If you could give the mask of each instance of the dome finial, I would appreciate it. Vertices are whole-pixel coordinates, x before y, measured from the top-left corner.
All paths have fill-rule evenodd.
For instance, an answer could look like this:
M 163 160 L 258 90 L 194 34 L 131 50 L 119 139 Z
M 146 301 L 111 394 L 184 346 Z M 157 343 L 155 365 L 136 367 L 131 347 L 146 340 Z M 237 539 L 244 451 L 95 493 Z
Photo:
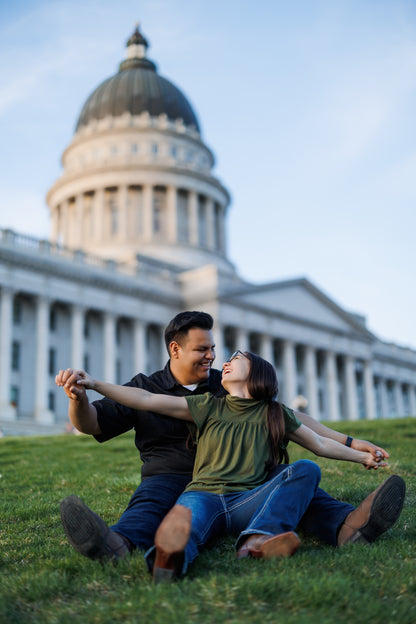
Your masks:
M 135 27 L 135 29 L 132 35 L 128 40 L 126 45 L 128 46 L 126 47 L 133 46 L 138 46 L 143 47 L 146 53 L 148 47 L 149 47 L 148 41 L 146 39 L 141 33 L 139 29 L 139 22 L 136 22 Z M 145 56 L 145 53 L 144 54 L 141 56 Z

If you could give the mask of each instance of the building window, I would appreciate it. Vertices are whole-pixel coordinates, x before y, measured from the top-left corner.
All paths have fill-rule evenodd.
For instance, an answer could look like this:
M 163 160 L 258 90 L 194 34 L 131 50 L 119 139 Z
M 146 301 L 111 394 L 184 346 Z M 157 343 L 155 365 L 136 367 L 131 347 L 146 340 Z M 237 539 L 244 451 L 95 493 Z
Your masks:
M 177 197 L 177 234 L 178 242 L 181 242 L 185 243 L 189 242 L 189 211 L 188 194 L 186 191 L 180 190 Z
M 110 149 L 111 155 L 115 155 L 118 154 L 118 146 L 114 145 L 112 146 L 111 147 L 111 151 Z
M 166 207 L 166 191 L 164 187 L 155 187 L 153 191 L 153 233 L 160 236 L 164 234 L 164 218 Z
M 16 341 L 13 341 L 12 346 L 12 361 L 11 363 L 13 372 L 14 371 L 18 371 L 20 368 L 20 343 Z
M 48 395 L 48 407 L 49 411 L 54 411 L 55 407 L 55 395 L 53 392 L 49 392 Z
M 109 225 L 109 229 L 110 235 L 114 235 L 118 233 L 119 227 L 119 217 L 117 197 L 117 188 L 110 188 L 105 190 L 105 202 Z
M 153 155 L 157 155 L 158 153 L 158 144 L 154 143 L 151 146 L 151 152 Z
M 22 318 L 22 300 L 17 297 L 15 297 L 13 301 L 13 323 L 18 326 L 21 322 Z
M 54 348 L 50 348 L 49 351 L 49 374 L 51 375 L 55 375 L 57 371 L 56 370 L 56 351 Z
M 170 151 L 171 157 L 176 158 L 177 158 L 178 154 L 178 149 L 176 145 L 172 145 L 170 148 Z
M 130 145 L 130 149 L 131 153 L 137 153 L 139 150 L 139 148 L 138 144 L 135 143 Z
M 57 327 L 57 311 L 55 307 L 50 308 L 49 321 L 49 328 L 51 332 L 55 331 Z
M 203 196 L 198 196 L 198 239 L 199 245 L 205 247 L 207 244 L 207 215 L 206 198 Z
M 19 406 L 19 388 L 16 386 L 11 386 L 10 391 L 10 402 L 12 406 L 17 407 Z
M 116 206 L 111 206 L 110 211 L 111 234 L 117 234 L 118 230 L 118 210 Z

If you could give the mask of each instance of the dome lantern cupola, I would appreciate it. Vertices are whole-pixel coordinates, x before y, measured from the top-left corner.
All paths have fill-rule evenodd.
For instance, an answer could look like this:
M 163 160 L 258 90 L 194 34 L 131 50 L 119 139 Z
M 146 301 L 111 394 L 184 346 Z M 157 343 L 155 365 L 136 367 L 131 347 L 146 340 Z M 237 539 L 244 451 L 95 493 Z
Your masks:
M 137 67 L 147 68 L 156 72 L 156 65 L 146 57 L 147 50 L 149 46 L 148 42 L 139 30 L 139 26 L 137 23 L 135 30 L 132 35 L 128 40 L 126 45 L 127 47 L 127 58 L 119 64 L 119 72 L 120 72 Z

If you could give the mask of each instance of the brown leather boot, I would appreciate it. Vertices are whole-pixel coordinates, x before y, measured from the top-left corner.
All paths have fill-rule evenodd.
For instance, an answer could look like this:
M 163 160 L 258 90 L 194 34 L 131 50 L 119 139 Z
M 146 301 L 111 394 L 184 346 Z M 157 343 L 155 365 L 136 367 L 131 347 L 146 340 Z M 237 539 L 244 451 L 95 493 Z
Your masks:
M 168 582 L 180 576 L 184 560 L 184 551 L 188 542 L 191 531 L 192 515 L 191 510 L 182 505 L 175 505 L 163 520 L 156 533 L 155 538 L 156 554 L 153 569 L 153 579 L 156 584 L 164 582 Z
M 270 559 L 280 557 L 290 557 L 295 553 L 301 544 L 301 541 L 296 533 L 291 531 L 271 537 L 263 534 L 253 534 L 244 542 L 237 552 L 237 558 L 243 558 L 249 556 L 256 558 L 261 558 Z
M 349 543 L 355 543 L 368 544 L 373 542 L 384 532 L 393 526 L 399 517 L 404 503 L 405 493 L 405 483 L 402 478 L 397 475 L 392 475 L 381 485 L 366 498 L 362 502 L 359 507 L 350 513 L 346 518 L 339 531 L 337 542 L 337 546 L 342 546 Z

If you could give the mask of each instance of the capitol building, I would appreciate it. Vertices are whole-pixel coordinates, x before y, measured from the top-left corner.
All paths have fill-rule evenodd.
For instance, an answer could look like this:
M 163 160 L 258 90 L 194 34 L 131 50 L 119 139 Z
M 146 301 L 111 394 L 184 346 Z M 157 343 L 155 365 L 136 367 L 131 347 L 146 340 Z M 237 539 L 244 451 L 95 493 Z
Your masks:
M 385 342 L 367 329 L 365 318 L 342 308 L 307 279 L 301 278 L 253 285 L 242 278 L 228 258 L 226 226 L 231 194 L 214 174 L 214 155 L 202 138 L 197 115 L 184 94 L 171 82 L 160 75 L 154 62 L 148 58 L 148 42 L 137 27 L 127 44 L 127 53 L 116 74 L 101 83 L 90 95 L 81 110 L 72 140 L 62 153 L 63 172 L 47 193 L 51 227 L 50 240 L 38 240 L 7 229 L 0 230 L 0 428 L 6 435 L 62 432 L 67 422 L 67 397 L 53 382 L 58 369 L 69 366 L 86 368 L 95 377 L 122 384 L 139 372 L 151 372 L 163 366 L 167 358 L 163 337 L 164 327 L 175 314 L 187 309 L 208 311 L 213 317 L 218 367 L 235 349 L 256 351 L 275 365 L 279 377 L 280 401 L 306 410 L 314 418 L 330 421 L 416 416 L 416 350 Z

